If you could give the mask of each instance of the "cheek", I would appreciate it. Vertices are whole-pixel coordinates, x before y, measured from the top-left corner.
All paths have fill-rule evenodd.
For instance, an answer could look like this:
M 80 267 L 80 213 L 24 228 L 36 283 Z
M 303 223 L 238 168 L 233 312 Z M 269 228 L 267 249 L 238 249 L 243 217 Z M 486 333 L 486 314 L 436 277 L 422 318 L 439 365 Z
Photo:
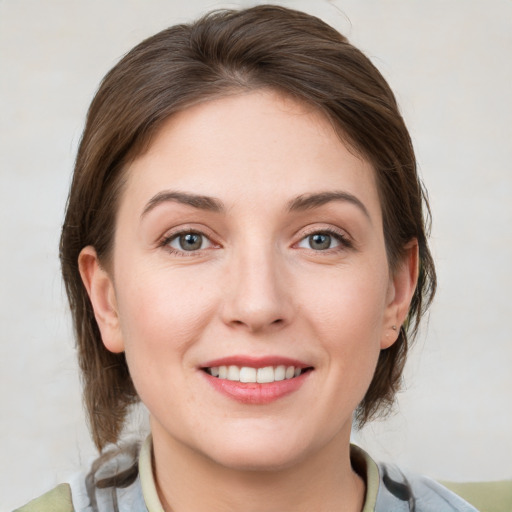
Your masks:
M 148 364 L 157 366 L 163 355 L 168 359 L 173 357 L 177 358 L 186 352 L 187 348 L 196 341 L 204 326 L 215 311 L 215 298 L 203 283 L 200 276 L 185 275 L 174 269 L 142 269 L 138 274 L 133 272 L 128 276 L 121 276 L 119 281 L 124 286 L 117 290 L 122 333 L 128 358 L 132 360 L 131 353 L 136 354 L 139 361 L 143 359 Z
M 166 407 L 179 407 L 183 400 L 190 407 L 194 401 L 194 396 L 190 393 L 186 384 L 188 377 L 196 370 L 190 359 L 190 347 L 196 343 L 215 310 L 215 298 L 200 284 L 202 280 L 192 278 L 184 280 L 180 273 L 151 269 L 144 269 L 121 277 L 118 282 L 123 284 L 117 291 L 119 312 L 127 362 L 133 382 L 140 398 L 152 413 L 160 417 L 162 404 Z
M 320 341 L 329 359 L 329 363 L 335 371 L 343 374 L 349 382 L 361 382 L 363 387 L 371 380 L 380 351 L 380 343 L 382 335 L 387 291 L 387 283 L 380 273 L 371 274 L 354 272 L 340 272 L 338 278 L 331 276 L 323 281 L 318 279 L 314 289 L 309 288 L 309 293 L 301 295 L 308 298 L 302 309 L 307 313 L 310 325 L 315 329 L 314 337 Z
M 304 299 L 302 308 L 310 311 L 312 320 L 318 328 L 324 330 L 328 339 L 339 336 L 343 338 L 360 337 L 365 332 L 367 341 L 371 341 L 374 335 L 380 335 L 386 306 L 387 282 L 381 273 L 370 274 L 363 272 L 357 272 L 350 269 L 343 269 L 336 274 L 330 274 L 322 277 L 317 275 L 313 281 L 316 286 L 312 287 L 310 283 L 304 283 L 300 294 Z

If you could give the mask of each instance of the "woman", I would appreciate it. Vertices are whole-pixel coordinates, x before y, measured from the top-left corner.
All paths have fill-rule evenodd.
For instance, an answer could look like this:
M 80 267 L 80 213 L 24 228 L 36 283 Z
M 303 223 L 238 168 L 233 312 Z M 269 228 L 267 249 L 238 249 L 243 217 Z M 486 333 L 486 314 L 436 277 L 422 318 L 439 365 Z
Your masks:
M 45 503 L 53 510 L 139 510 L 157 511 L 242 510 L 365 510 L 474 510 L 468 504 L 431 480 L 406 475 L 393 466 L 377 466 L 365 452 L 349 445 L 353 419 L 360 425 L 389 410 L 399 384 L 410 341 L 435 291 L 435 271 L 427 243 L 422 207 L 426 207 L 410 139 L 389 86 L 368 59 L 331 28 L 316 18 L 280 7 L 262 6 L 237 12 L 216 12 L 190 25 L 172 27 L 139 44 L 105 78 L 91 105 L 77 159 L 61 240 L 62 268 L 75 326 L 92 435 L 99 450 L 119 441 L 129 407 L 140 399 L 149 410 L 151 430 L 139 453 L 134 447 L 104 453 L 86 478 L 60 487 L 31 505 L 40 511 Z

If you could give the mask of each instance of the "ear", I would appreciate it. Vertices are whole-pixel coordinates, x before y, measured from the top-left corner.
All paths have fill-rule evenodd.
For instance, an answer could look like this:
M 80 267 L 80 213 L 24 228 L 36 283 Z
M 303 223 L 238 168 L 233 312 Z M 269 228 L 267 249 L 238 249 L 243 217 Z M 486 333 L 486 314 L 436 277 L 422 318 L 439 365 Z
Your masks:
M 120 324 L 114 286 L 111 278 L 105 269 L 101 266 L 95 249 L 91 246 L 87 246 L 80 253 L 78 261 L 80 274 L 92 304 L 96 320 L 100 330 L 103 343 L 108 350 L 115 353 L 119 353 L 124 351 L 124 343 L 121 334 Z
M 387 303 L 383 326 L 383 331 L 381 339 L 381 350 L 390 347 L 397 339 L 402 325 L 406 318 L 413 295 L 415 291 L 418 277 L 419 265 L 418 244 L 416 238 L 405 246 L 405 253 L 399 265 L 391 276 L 388 289 Z

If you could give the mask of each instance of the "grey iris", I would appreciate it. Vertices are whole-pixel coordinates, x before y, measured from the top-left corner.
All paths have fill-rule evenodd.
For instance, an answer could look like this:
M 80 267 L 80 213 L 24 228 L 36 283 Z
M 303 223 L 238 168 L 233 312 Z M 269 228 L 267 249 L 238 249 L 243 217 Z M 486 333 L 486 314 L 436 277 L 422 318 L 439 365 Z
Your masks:
M 180 236 L 179 239 L 180 246 L 187 251 L 197 250 L 201 248 L 202 242 L 202 235 L 195 233 L 188 233 Z
M 312 249 L 319 250 L 324 250 L 329 248 L 331 244 L 331 236 L 326 234 L 317 233 L 309 236 L 309 242 Z

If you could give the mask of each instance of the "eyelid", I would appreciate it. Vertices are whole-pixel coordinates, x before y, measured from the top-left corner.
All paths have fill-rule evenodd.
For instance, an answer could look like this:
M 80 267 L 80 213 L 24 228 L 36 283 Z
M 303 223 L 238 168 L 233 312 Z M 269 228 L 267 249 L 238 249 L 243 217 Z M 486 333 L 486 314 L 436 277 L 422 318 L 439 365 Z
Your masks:
M 218 237 L 209 229 L 204 226 L 199 226 L 192 224 L 188 225 L 181 225 L 166 231 L 162 237 L 158 241 L 157 246 L 165 249 L 171 253 L 174 254 L 186 256 L 196 256 L 212 249 L 220 248 L 221 244 L 217 241 Z M 170 242 L 180 236 L 188 233 L 192 233 L 200 235 L 206 238 L 211 244 L 209 247 L 191 251 L 181 250 L 170 246 Z
M 201 251 L 209 248 L 213 246 L 212 241 L 204 234 L 193 231 L 187 231 L 183 233 L 178 233 L 173 236 L 169 239 L 167 243 L 168 247 L 180 252 L 191 253 Z M 182 236 L 192 235 L 196 237 L 200 238 L 201 244 L 200 242 L 201 247 L 197 249 L 191 249 L 189 250 L 175 246 L 175 241 L 181 246 L 181 242 Z
M 338 246 L 322 251 L 316 251 L 312 248 L 311 251 L 328 253 L 332 251 L 354 248 L 354 242 L 352 238 L 345 230 L 332 226 L 322 226 L 317 225 L 304 228 L 300 233 L 298 241 L 293 244 L 296 247 L 301 242 L 308 237 L 315 234 L 326 234 L 334 237 L 339 242 Z

